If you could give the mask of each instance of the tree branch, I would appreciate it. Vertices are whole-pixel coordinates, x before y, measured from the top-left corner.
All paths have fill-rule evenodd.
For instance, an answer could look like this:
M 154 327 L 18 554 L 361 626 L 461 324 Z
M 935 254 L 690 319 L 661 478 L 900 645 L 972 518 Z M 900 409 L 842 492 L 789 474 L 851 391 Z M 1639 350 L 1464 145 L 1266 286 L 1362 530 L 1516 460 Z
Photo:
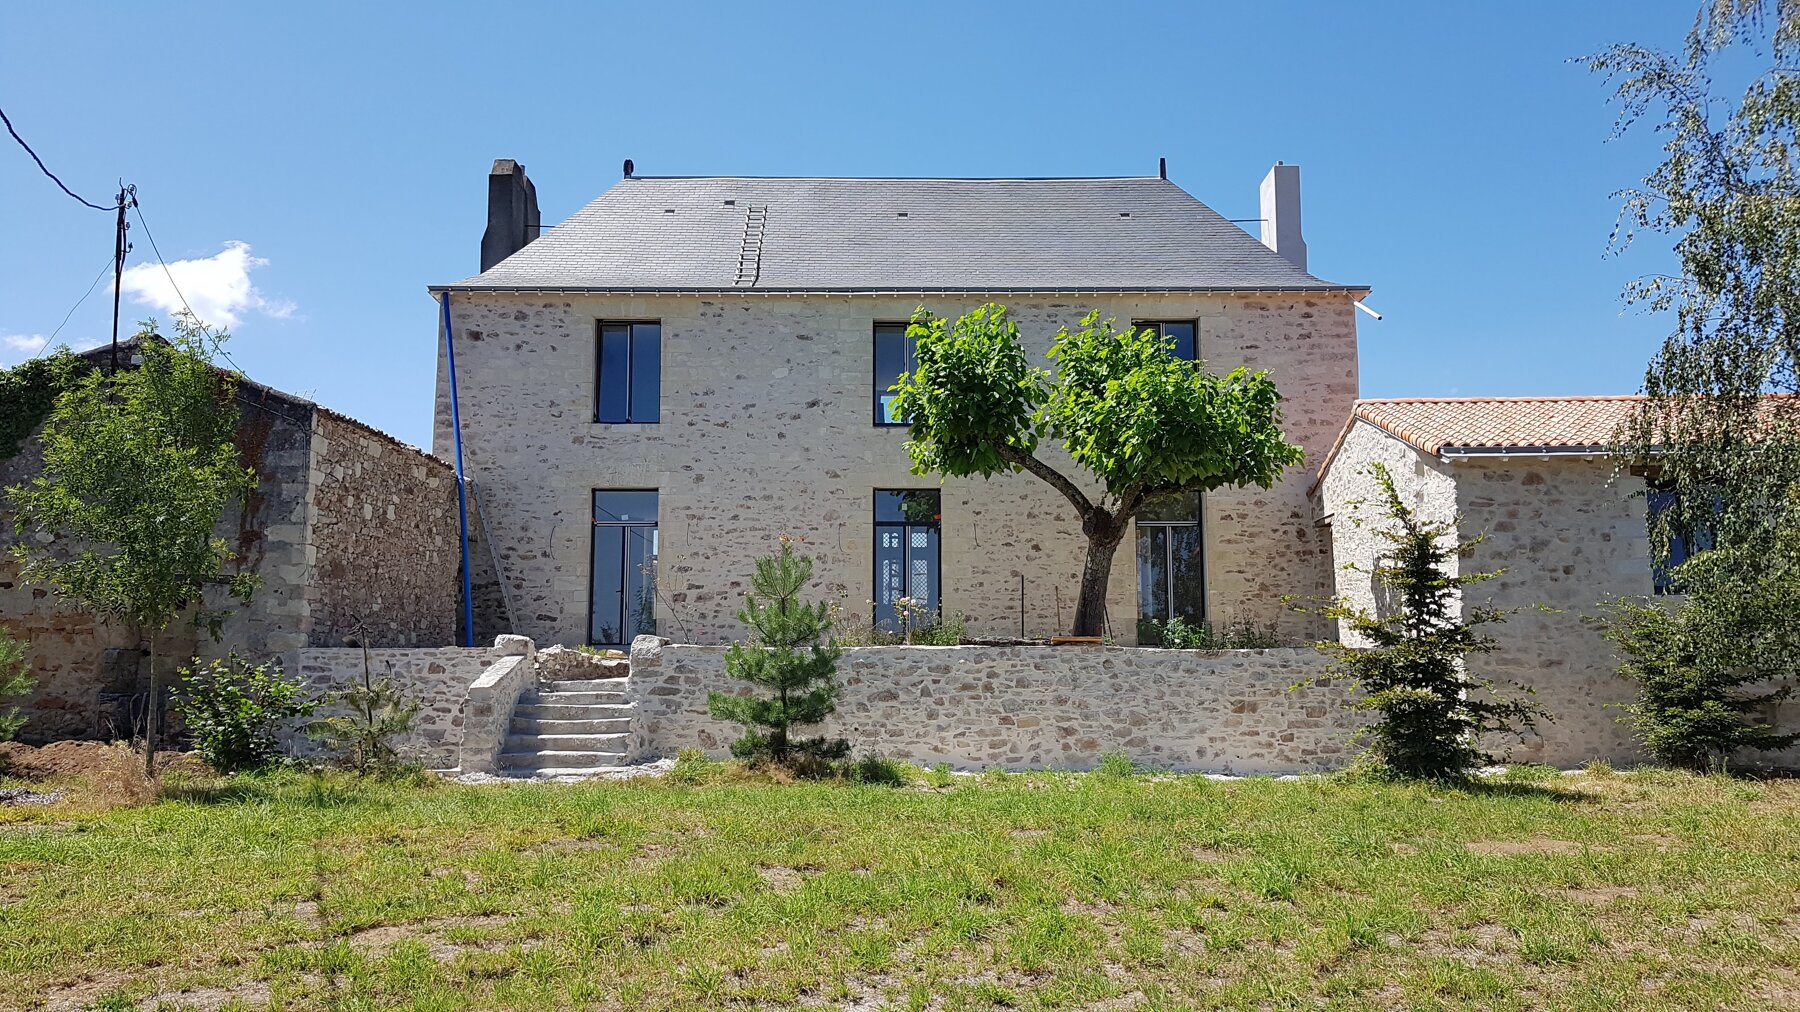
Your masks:
M 1020 467 L 1039 477 L 1061 492 L 1076 508 L 1084 523 L 1095 513 L 1096 507 L 1072 481 L 1028 452 L 1023 452 L 1011 447 L 1002 445 L 997 447 L 997 451 L 1002 460 Z

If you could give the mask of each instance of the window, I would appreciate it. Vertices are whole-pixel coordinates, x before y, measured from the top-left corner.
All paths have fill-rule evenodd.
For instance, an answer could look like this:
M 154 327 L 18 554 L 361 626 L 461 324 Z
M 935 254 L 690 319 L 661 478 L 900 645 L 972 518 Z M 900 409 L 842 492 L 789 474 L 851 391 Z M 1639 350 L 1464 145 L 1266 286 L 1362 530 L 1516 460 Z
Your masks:
M 915 602 L 915 610 L 935 615 L 941 606 L 940 567 L 941 496 L 938 490 L 876 491 L 875 496 L 875 625 L 895 631 L 899 626 L 896 602 L 905 597 Z
M 1166 621 L 1177 616 L 1196 626 L 1205 620 L 1203 545 L 1200 494 L 1194 491 L 1149 501 L 1140 511 L 1136 520 L 1139 621 Z
M 595 421 L 606 423 L 655 423 L 659 421 L 660 403 L 660 324 L 655 322 L 627 323 L 603 323 L 598 326 L 597 349 L 597 390 Z
M 1187 321 L 1134 321 L 1132 325 L 1139 330 L 1146 329 L 1154 330 L 1162 337 L 1174 340 L 1174 357 L 1192 362 L 1198 359 L 1197 324 L 1194 320 Z
M 912 372 L 916 368 L 915 341 L 907 336 L 908 324 L 877 323 L 874 329 L 874 423 L 878 426 L 903 426 L 909 424 L 907 419 L 895 416 L 892 411 L 894 396 L 889 389 L 901 375 Z
M 1703 528 L 1688 535 L 1672 535 L 1665 560 L 1659 562 L 1652 558 L 1653 592 L 1658 595 L 1676 595 L 1686 593 L 1671 571 L 1695 554 L 1714 547 L 1713 533 Z M 1673 507 L 1678 502 L 1678 493 L 1670 482 L 1651 480 L 1647 487 L 1648 513 L 1652 537 L 1655 533 L 1655 521 L 1659 516 Z
M 658 492 L 605 490 L 593 492 L 593 540 L 592 547 L 590 644 L 626 648 L 634 636 L 656 633 L 654 600 L 658 534 Z

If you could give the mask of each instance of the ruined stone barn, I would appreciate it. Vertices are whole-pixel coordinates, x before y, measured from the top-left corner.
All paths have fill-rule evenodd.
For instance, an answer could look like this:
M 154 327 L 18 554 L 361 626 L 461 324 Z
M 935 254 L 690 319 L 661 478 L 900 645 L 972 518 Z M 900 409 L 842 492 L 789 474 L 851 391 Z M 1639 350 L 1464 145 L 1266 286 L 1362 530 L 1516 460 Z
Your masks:
M 459 562 L 456 482 L 451 466 L 373 428 L 303 398 L 242 378 L 237 386 L 239 452 L 260 479 L 246 511 L 228 510 L 218 529 L 240 558 L 233 566 L 256 573 L 262 581 L 248 605 L 218 603 L 228 615 L 217 642 L 182 621 L 157 638 L 165 689 L 176 665 L 195 655 L 218 656 L 230 648 L 256 660 L 277 659 L 297 670 L 298 650 L 357 642 L 373 646 L 422 647 L 450 645 L 456 634 Z M 20 735 L 24 741 L 112 737 L 129 731 L 132 708 L 142 706 L 145 640 L 134 630 L 96 619 L 57 599 L 50 587 L 23 584 L 10 549 L 16 541 L 12 519 L 0 504 L 0 623 L 27 643 L 37 689 L 20 706 L 28 721 Z M 34 436 L 11 458 L 0 462 L 0 489 L 26 481 L 42 468 L 42 446 Z M 111 350 L 99 349 L 83 356 L 98 369 Z M 123 368 L 136 365 L 135 344 L 125 342 Z
M 1368 289 L 1309 275 L 1299 219 L 1299 169 L 1278 164 L 1262 183 L 1262 242 L 1165 178 L 957 179 L 654 177 L 631 174 L 541 237 L 535 189 L 516 162 L 498 161 L 489 182 L 489 217 L 480 275 L 433 289 L 447 299 L 452 343 L 441 341 L 434 454 L 454 457 L 453 415 L 461 419 L 461 453 L 500 579 L 479 600 L 495 627 L 544 641 L 622 647 L 644 632 L 710 645 L 742 635 L 736 617 L 753 563 L 783 534 L 798 536 L 816 563 L 814 596 L 839 602 L 847 614 L 891 626 L 901 597 L 964 619 L 970 635 L 1042 637 L 1068 631 L 1086 546 L 1072 507 L 1032 474 L 950 481 L 910 473 L 905 420 L 892 416 L 887 389 L 912 360 L 904 324 L 919 306 L 950 317 L 992 301 L 1008 305 L 1037 364 L 1047 367 L 1051 337 L 1091 311 L 1168 334 L 1179 354 L 1213 370 L 1268 369 L 1282 392 L 1285 431 L 1310 457 L 1270 489 L 1222 490 L 1166 503 L 1141 519 L 1111 573 L 1108 620 L 1115 639 L 1134 643 L 1139 619 L 1272 623 L 1297 640 L 1325 631 L 1321 621 L 1286 606 L 1284 594 L 1317 599 L 1331 589 L 1330 559 L 1306 487 L 1358 395 L 1355 301 Z M 1059 447 L 1044 447 L 1047 460 L 1080 477 Z

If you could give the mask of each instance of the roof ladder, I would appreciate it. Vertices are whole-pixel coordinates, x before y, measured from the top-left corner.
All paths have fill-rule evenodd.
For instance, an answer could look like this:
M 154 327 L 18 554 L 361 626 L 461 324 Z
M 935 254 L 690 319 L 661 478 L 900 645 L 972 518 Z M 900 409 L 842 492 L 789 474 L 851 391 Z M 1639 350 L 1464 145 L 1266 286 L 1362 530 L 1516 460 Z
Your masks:
M 753 286 L 760 278 L 760 264 L 767 219 L 767 205 L 748 205 L 747 209 L 738 262 L 735 284 L 739 286 Z

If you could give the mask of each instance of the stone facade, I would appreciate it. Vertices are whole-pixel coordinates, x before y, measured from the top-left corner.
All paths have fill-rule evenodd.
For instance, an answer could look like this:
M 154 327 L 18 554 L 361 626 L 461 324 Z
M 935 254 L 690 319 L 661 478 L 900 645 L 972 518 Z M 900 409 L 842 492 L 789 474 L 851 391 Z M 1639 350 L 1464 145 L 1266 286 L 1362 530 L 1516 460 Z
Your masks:
M 247 605 L 210 589 L 205 606 L 226 613 L 218 642 L 196 633 L 192 621 L 180 620 L 156 640 L 159 680 L 166 689 L 176 668 L 189 657 L 222 655 L 229 648 L 252 658 L 293 660 L 292 651 L 312 645 L 340 645 L 351 639 L 370 645 L 437 645 L 451 642 L 459 594 L 456 489 L 450 466 L 392 438 L 305 400 L 244 380 L 238 386 L 240 458 L 257 473 L 257 487 L 244 510 L 228 509 L 217 530 L 239 556 L 232 567 L 258 575 L 261 584 Z M 9 551 L 16 539 L 11 516 L 0 499 L 0 622 L 26 642 L 38 687 L 20 706 L 28 721 L 19 737 L 32 743 L 74 737 L 108 737 L 129 732 L 129 702 L 147 686 L 141 639 L 130 630 L 97 621 L 59 602 L 48 587 L 23 585 Z M 0 462 L 0 489 L 27 480 L 42 469 L 42 445 L 33 437 L 14 458 Z
M 1618 658 L 1593 621 L 1601 602 L 1612 597 L 1651 597 L 1653 586 L 1643 479 L 1619 472 L 1612 460 L 1596 455 L 1468 456 L 1446 460 L 1427 455 L 1365 420 L 1355 421 L 1318 492 L 1329 518 L 1338 594 L 1357 606 L 1376 607 L 1367 571 L 1386 545 L 1371 533 L 1380 518 L 1379 493 L 1367 465 L 1384 462 L 1404 499 L 1432 520 L 1460 516 L 1462 537 L 1486 536 L 1472 556 L 1457 563 L 1474 571 L 1501 571 L 1499 577 L 1470 587 L 1468 600 L 1515 610 L 1503 624 L 1486 627 L 1499 649 L 1475 659 L 1476 670 L 1498 682 L 1528 685 L 1553 719 L 1524 740 L 1496 739 L 1489 746 L 1512 759 L 1571 767 L 1596 759 L 1624 765 L 1642 761 L 1621 707 L 1633 698 L 1633 686 L 1617 674 Z M 1800 764 L 1800 749 L 1789 755 L 1747 755 L 1746 763 Z M 1800 720 L 1800 706 L 1771 716 L 1789 726 Z
M 939 488 L 937 477 L 910 475 L 903 428 L 874 426 L 873 325 L 907 319 L 922 300 L 902 297 L 564 296 L 456 292 L 452 304 L 466 469 L 478 487 L 516 631 L 544 642 L 584 642 L 589 612 L 592 490 L 657 489 L 660 497 L 657 616 L 663 635 L 711 645 L 742 635 L 735 617 L 754 559 L 773 550 L 777 534 L 799 535 L 816 562 L 814 593 L 860 611 L 873 595 L 873 494 L 877 489 Z M 1094 309 L 1121 320 L 1199 320 L 1201 354 L 1212 369 L 1267 368 L 1284 394 L 1284 429 L 1310 456 L 1271 489 L 1225 490 L 1208 496 L 1204 508 L 1208 608 L 1215 621 L 1241 617 L 1275 622 L 1296 639 L 1321 633 L 1320 623 L 1283 606 L 1281 595 L 1323 596 L 1331 586 L 1327 546 L 1317 533 L 1306 486 L 1358 393 L 1354 312 L 1349 294 L 1249 296 L 1165 295 L 1005 299 L 1041 365 L 1054 331 Z M 944 609 L 963 615 L 973 635 L 1044 637 L 1070 628 L 1085 544 L 1072 510 L 1056 491 L 1028 474 L 943 482 L 942 576 Z M 602 320 L 656 320 L 661 322 L 661 406 L 658 424 L 595 424 L 596 323 Z M 1129 539 L 1116 557 L 1108 603 L 1111 630 L 1122 643 L 1135 641 L 1135 565 Z M 441 349 L 435 452 L 451 456 L 449 389 Z M 959 314 L 984 300 L 936 297 L 923 300 L 935 313 Z M 1059 448 L 1047 448 L 1046 459 L 1068 465 Z
M 1111 647 L 964 647 L 857 647 L 845 651 L 837 671 L 844 690 L 823 733 L 849 738 L 856 750 L 924 764 L 947 763 L 956 768 L 1091 768 L 1108 752 L 1123 752 L 1142 765 L 1251 775 L 1315 772 L 1343 766 L 1354 751 L 1349 744 L 1361 717 L 1348 708 L 1343 685 L 1325 678 L 1329 658 L 1313 649 L 1200 652 Z M 654 637 L 640 637 L 633 645 L 628 693 L 635 707 L 633 749 L 635 756 L 670 755 L 685 747 L 723 756 L 740 729 L 707 716 L 707 691 L 746 691 L 724 673 L 722 646 L 669 646 Z
M 293 653 L 288 670 L 303 678 L 314 695 L 342 689 L 363 677 L 365 655 L 374 678 L 391 675 L 407 692 L 422 703 L 412 736 L 403 744 L 431 768 L 449 768 L 458 766 L 469 690 L 497 658 L 494 649 L 485 647 L 375 648 L 366 651 L 353 647 L 307 647 Z

